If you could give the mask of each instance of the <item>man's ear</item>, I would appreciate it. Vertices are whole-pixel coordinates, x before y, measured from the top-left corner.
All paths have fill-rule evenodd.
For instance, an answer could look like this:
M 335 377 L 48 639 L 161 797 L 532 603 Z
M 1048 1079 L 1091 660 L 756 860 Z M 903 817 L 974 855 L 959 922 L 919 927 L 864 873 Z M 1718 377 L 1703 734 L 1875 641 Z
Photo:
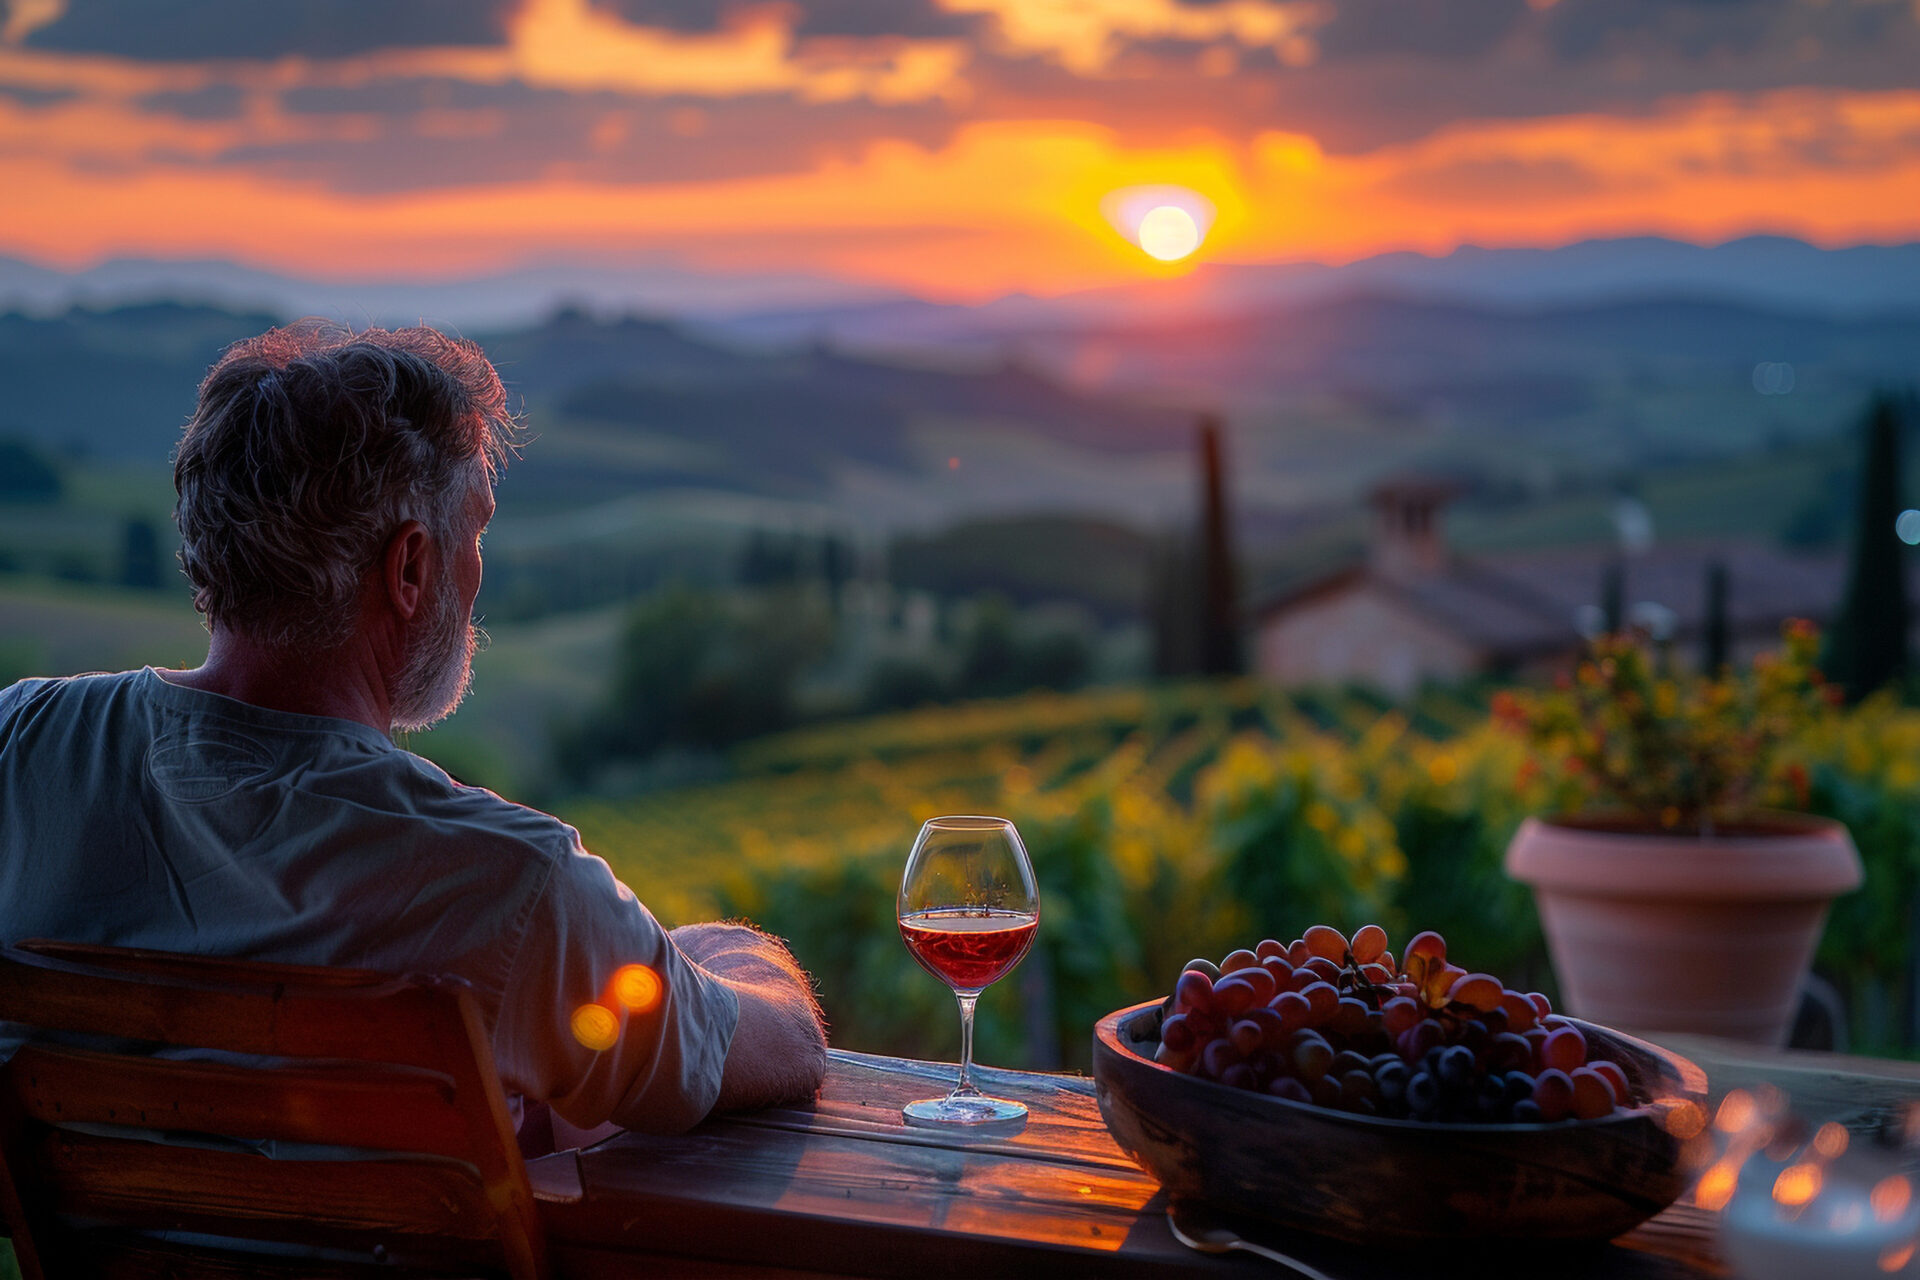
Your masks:
M 400 525 L 389 538 L 380 561 L 381 582 L 386 600 L 401 620 L 410 620 L 422 606 L 428 584 L 432 579 L 436 549 L 431 535 L 420 521 L 410 520 Z

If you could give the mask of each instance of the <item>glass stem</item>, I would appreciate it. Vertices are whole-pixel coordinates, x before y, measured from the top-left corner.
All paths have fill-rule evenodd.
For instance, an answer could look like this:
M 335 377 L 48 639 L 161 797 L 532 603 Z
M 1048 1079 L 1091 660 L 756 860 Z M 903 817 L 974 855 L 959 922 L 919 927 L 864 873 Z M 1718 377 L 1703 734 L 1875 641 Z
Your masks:
M 956 991 L 961 1017 L 962 1037 L 959 1080 L 951 1096 L 968 1096 L 979 1093 L 971 1078 L 972 1052 L 975 1010 L 979 992 L 967 993 Z

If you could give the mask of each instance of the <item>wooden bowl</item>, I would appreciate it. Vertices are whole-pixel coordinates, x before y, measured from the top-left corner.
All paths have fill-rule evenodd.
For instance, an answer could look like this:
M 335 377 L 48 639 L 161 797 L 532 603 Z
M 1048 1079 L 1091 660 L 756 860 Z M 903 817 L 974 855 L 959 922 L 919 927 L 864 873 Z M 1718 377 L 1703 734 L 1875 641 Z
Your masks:
M 1536 1124 L 1429 1123 L 1358 1115 L 1245 1091 L 1155 1064 L 1161 1003 L 1154 1001 L 1111 1013 L 1096 1025 L 1092 1063 L 1100 1110 L 1116 1142 L 1175 1197 L 1197 1199 L 1233 1213 L 1363 1243 L 1409 1242 L 1480 1237 L 1604 1240 L 1626 1231 L 1670 1205 L 1686 1188 L 1676 1130 L 1703 1120 L 1707 1081 L 1699 1067 L 1659 1047 L 1574 1019 L 1585 1036 L 1619 1062 L 1642 1106 L 1597 1120 Z

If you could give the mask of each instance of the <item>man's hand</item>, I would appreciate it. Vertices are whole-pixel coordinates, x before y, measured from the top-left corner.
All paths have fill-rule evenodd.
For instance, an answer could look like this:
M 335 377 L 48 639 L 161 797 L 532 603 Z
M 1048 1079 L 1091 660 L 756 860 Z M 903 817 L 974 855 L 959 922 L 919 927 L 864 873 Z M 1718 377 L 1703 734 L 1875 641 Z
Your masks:
M 716 1111 L 741 1110 L 810 1099 L 819 1091 L 826 1065 L 826 1035 L 810 981 L 782 942 L 745 924 L 693 924 L 669 931 L 672 939 L 689 958 L 730 987 L 738 998 L 740 1018 L 727 1054 Z

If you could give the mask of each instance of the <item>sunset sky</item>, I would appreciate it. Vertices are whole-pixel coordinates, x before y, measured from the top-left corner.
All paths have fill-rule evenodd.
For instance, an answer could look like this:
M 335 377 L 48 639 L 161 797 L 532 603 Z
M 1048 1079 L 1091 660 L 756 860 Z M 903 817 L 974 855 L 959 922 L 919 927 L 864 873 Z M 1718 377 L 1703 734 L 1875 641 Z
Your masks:
M 0 0 L 0 253 L 72 270 L 115 256 L 216 258 L 326 279 L 446 279 L 534 263 L 658 264 L 715 272 L 797 272 L 956 300 L 1080 289 L 1185 269 L 1157 265 L 1113 225 L 1141 187 L 1177 191 L 1212 225 L 1192 262 L 1346 261 L 1386 250 L 1531 245 L 1652 232 L 1707 244 L 1754 232 L 1788 233 L 1827 246 L 1920 240 L 1920 0 L 817 0 L 764 4 L 685 0 Z

